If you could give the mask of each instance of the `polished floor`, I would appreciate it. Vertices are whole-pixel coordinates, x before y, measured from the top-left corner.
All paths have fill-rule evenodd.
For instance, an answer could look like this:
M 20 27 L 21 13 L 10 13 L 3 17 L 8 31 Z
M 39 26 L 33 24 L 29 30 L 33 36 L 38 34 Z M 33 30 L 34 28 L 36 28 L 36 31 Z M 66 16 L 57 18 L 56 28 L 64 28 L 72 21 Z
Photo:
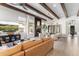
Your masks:
M 60 39 L 54 42 L 54 49 L 49 52 L 48 55 L 49 56 L 79 56 L 79 37 L 78 39 L 79 36 L 75 36 L 74 39 L 71 39 L 71 37 L 63 38 Z

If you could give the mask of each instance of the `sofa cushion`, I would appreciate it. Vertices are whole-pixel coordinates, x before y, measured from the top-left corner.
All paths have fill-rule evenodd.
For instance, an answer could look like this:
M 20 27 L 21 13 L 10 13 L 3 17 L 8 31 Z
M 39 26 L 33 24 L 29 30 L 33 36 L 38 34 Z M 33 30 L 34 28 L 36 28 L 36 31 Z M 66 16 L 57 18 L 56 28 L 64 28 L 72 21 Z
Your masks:
M 42 40 L 30 40 L 32 41 L 29 40 L 28 42 L 26 41 L 22 43 L 23 50 L 25 50 L 29 48 L 38 44 L 42 42 Z

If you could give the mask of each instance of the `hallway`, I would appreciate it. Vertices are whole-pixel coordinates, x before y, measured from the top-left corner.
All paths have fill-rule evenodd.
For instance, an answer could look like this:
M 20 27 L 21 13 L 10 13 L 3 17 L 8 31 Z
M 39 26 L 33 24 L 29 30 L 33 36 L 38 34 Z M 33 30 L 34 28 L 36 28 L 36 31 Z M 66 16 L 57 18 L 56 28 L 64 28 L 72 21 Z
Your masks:
M 55 44 L 54 45 L 54 49 L 51 51 L 50 52 L 49 54 L 48 52 L 48 56 L 79 56 L 79 40 L 77 35 L 74 39 L 72 39 L 69 37 L 66 39 L 59 39 L 59 40 L 54 42 Z

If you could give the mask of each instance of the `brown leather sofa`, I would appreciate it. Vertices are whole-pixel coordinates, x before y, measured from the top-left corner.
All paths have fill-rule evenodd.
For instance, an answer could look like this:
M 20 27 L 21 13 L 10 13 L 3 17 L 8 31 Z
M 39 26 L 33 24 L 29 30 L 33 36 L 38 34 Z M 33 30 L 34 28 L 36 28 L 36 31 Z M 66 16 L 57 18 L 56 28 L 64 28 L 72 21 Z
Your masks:
M 48 41 L 42 42 L 42 43 L 30 48 L 26 50 L 25 51 L 25 56 L 42 56 L 47 54 L 53 47 L 52 45 L 54 44 L 51 45 L 52 42 L 50 40 L 46 40 Z
M 1 50 L 0 51 L 0 56 L 10 56 L 21 51 L 21 46 L 23 45 L 20 44 L 15 46 L 14 47 Z
M 11 48 L 9 48 L 5 50 L 0 50 L 0 56 L 43 56 L 47 54 L 53 47 L 54 42 L 53 39 L 49 38 L 43 38 L 39 40 L 38 39 L 34 40 L 29 41 L 31 40 L 24 41 L 23 43 L 22 43 Z

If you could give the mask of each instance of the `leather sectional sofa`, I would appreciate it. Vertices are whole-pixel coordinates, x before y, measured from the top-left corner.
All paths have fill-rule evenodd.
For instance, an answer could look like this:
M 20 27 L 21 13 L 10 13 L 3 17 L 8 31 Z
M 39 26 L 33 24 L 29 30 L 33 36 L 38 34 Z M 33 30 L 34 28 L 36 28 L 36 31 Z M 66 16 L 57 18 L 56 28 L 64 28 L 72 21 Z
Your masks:
M 43 38 L 39 40 L 38 39 L 34 40 L 28 40 L 21 43 L 11 48 L 0 50 L 0 56 L 43 56 L 47 55 L 48 52 L 52 49 L 53 49 L 54 42 L 52 38 Z

